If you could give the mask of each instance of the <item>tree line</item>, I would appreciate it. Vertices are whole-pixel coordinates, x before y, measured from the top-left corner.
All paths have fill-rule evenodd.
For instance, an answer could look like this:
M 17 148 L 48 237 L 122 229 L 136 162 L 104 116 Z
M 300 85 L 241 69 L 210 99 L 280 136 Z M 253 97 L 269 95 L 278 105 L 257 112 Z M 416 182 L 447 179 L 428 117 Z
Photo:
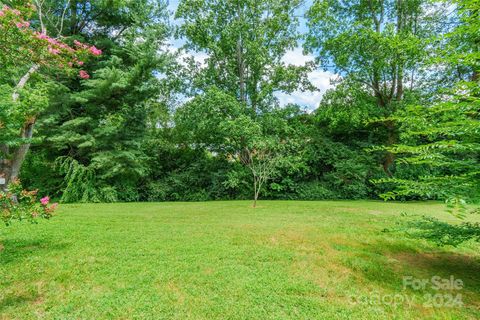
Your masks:
M 47 0 L 41 1 L 1 0 L 4 14 L 0 18 L 4 36 L 0 43 L 0 174 L 7 182 L 19 178 L 28 189 L 39 189 L 65 202 L 174 201 L 193 201 L 254 198 L 312 200 L 331 199 L 446 199 L 455 204 L 478 200 L 479 189 L 480 5 L 477 0 L 316 0 L 311 2 L 298 0 L 181 0 L 173 13 L 165 1 L 143 0 Z M 334 87 L 325 92 L 317 108 L 310 113 L 300 104 L 281 105 L 277 95 L 318 90 L 309 79 L 309 73 L 319 68 L 335 73 Z M 39 53 L 41 44 L 24 40 L 25 27 L 73 47 L 77 43 L 90 45 L 79 48 L 96 57 L 70 57 L 69 62 L 51 58 L 60 56 L 45 40 L 44 52 Z M 301 66 L 285 60 L 285 54 L 299 47 L 316 59 Z M 29 25 L 13 26 L 7 18 L 17 8 L 31 7 Z M 183 43 L 181 50 L 172 50 L 169 46 L 173 38 Z M 202 62 L 193 57 L 200 54 L 206 57 Z M 75 71 L 64 70 L 70 62 Z M 29 78 L 19 87 L 26 74 Z

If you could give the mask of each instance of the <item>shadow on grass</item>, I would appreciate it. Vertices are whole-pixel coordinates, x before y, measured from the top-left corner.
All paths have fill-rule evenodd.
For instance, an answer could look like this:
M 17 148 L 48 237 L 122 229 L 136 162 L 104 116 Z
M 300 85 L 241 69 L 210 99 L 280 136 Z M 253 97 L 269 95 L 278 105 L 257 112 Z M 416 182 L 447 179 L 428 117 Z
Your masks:
M 1 240 L 0 247 L 2 247 L 2 250 L 0 250 L 0 267 L 8 265 L 8 264 L 17 263 L 20 261 L 33 255 L 38 256 L 43 254 L 44 252 L 61 251 L 70 246 L 70 244 L 63 242 L 54 242 L 50 239 L 46 238 L 47 239 L 33 239 L 29 240 L 13 239 L 5 239 Z
M 43 257 L 45 253 L 60 252 L 70 246 L 68 243 L 58 242 L 54 242 L 50 239 L 24 239 L 15 238 L 11 239 L 2 239 L 1 245 L 2 249 L 0 252 L 0 267 L 7 275 L 10 269 L 17 268 L 22 268 L 22 261 L 32 257 Z M 23 287 L 17 288 L 11 287 L 12 291 L 5 289 L 9 287 L 9 282 L 8 277 L 0 280 L 0 286 L 3 292 L 0 292 L 0 315 L 4 309 L 13 308 L 26 304 L 37 303 L 40 297 L 37 291 Z
M 11 295 L 4 296 L 0 296 L 0 312 L 10 307 L 16 307 L 20 306 L 24 304 L 31 303 L 35 302 L 38 298 L 36 294 L 31 294 L 29 295 L 25 294 L 15 295 L 11 294 Z
M 448 279 L 452 276 L 463 281 L 462 293 L 469 295 L 480 302 L 480 257 L 476 255 L 470 255 L 451 251 L 447 248 L 433 247 L 415 242 L 402 242 L 398 243 L 387 241 L 379 241 L 375 245 L 365 246 L 359 252 L 352 255 L 345 261 L 347 266 L 369 282 L 396 291 L 402 291 L 404 277 L 409 276 L 418 279 L 424 279 L 430 281 L 435 275 L 443 279 Z
M 409 252 L 392 254 L 392 257 L 400 263 L 405 268 L 424 271 L 422 273 L 433 276 L 439 276 L 443 278 L 448 278 L 453 275 L 456 279 L 461 279 L 470 289 L 474 289 L 476 293 L 480 294 L 480 259 L 472 256 L 450 252 L 433 252 L 413 253 Z

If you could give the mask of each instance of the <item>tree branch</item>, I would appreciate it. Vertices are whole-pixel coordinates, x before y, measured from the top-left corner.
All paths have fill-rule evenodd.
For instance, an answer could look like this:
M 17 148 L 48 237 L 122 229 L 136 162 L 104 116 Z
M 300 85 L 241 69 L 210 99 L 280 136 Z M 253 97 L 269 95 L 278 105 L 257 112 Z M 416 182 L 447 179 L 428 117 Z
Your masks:
M 19 96 L 19 91 L 21 91 L 25 86 L 28 81 L 35 72 L 39 69 L 39 65 L 35 64 L 34 64 L 20 80 L 17 84 L 12 94 L 12 99 L 15 103 L 18 100 Z

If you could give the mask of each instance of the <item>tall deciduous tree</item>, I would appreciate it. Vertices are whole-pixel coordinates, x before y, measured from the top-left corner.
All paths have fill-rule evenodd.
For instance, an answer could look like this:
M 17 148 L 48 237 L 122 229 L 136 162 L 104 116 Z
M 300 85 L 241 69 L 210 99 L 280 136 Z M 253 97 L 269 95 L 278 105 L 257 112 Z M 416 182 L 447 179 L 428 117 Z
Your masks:
M 346 1 L 328 0 L 316 0 L 307 13 L 309 30 L 306 39 L 305 48 L 314 53 L 324 68 L 332 68 L 342 76 L 358 82 L 375 98 L 377 106 L 386 118 L 390 116 L 401 104 L 406 92 L 415 88 L 427 53 L 428 40 L 434 29 L 433 19 L 437 13 L 435 6 L 430 5 L 431 1 L 419 0 L 350 0 Z M 382 122 L 386 132 L 386 143 L 391 145 L 398 141 L 398 131 L 393 121 L 387 119 Z M 385 172 L 391 176 L 390 167 L 394 160 L 393 154 L 387 152 L 382 163 Z
M 444 71 L 453 68 L 461 71 L 454 86 L 438 93 L 430 104 L 410 106 L 405 112 L 399 112 L 394 119 L 398 121 L 402 127 L 402 143 L 388 148 L 390 152 L 398 154 L 402 163 L 410 167 L 425 167 L 430 171 L 421 177 L 411 177 L 404 179 L 384 179 L 379 182 L 394 184 L 395 189 L 382 195 L 386 199 L 416 196 L 446 200 L 451 212 L 462 219 L 465 215 L 467 202 L 478 202 L 480 198 L 480 42 L 480 3 L 475 0 L 460 0 L 454 1 L 457 26 L 446 35 L 446 41 L 441 42 L 437 52 L 436 66 L 442 65 Z M 451 225 L 432 218 L 426 218 L 420 221 L 416 221 L 411 225 L 417 234 L 439 243 L 456 245 L 470 239 L 480 240 L 480 224 L 464 223 L 457 225 Z
M 274 95 L 275 91 L 290 92 L 299 89 L 312 89 L 307 77 L 307 72 L 311 66 L 293 66 L 283 61 L 284 54 L 297 46 L 299 38 L 296 10 L 300 3 L 299 0 L 280 1 L 276 0 L 257 1 L 253 0 L 229 0 L 223 1 L 201 0 L 182 0 L 175 16 L 183 21 L 179 33 L 186 37 L 187 49 L 208 55 L 203 64 L 192 65 L 192 83 L 195 89 L 202 91 L 211 86 L 215 86 L 234 97 L 248 108 L 253 114 L 270 108 L 277 104 Z
M 440 60 L 444 69 L 459 68 L 467 75 L 459 78 L 453 89 L 442 90 L 433 98 L 433 104 L 411 106 L 404 112 L 399 112 L 394 119 L 402 125 L 402 143 L 388 148 L 390 151 L 401 156 L 402 163 L 412 166 L 426 166 L 432 169 L 431 174 L 425 175 L 418 180 L 408 179 L 387 179 L 381 181 L 396 183 L 397 189 L 384 195 L 387 198 L 401 196 L 417 195 L 445 199 L 451 199 L 478 200 L 480 193 L 479 154 L 480 150 L 480 81 L 479 77 L 480 67 L 480 5 L 477 1 L 463 0 L 455 1 L 458 24 L 453 31 L 446 35 L 446 40 L 437 50 L 439 59 L 435 60 L 437 67 Z

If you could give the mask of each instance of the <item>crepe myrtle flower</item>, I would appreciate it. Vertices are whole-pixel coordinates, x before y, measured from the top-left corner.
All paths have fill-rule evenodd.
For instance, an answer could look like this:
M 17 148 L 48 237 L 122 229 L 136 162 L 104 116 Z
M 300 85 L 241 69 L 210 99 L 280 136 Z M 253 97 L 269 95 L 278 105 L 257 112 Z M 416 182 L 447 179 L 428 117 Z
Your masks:
M 50 200 L 51 199 L 47 196 L 42 198 L 41 199 L 40 201 L 43 206 L 49 205 L 48 204 Z
M 85 79 L 89 79 L 90 77 L 90 76 L 86 71 L 82 70 L 80 70 L 79 74 L 80 78 Z

